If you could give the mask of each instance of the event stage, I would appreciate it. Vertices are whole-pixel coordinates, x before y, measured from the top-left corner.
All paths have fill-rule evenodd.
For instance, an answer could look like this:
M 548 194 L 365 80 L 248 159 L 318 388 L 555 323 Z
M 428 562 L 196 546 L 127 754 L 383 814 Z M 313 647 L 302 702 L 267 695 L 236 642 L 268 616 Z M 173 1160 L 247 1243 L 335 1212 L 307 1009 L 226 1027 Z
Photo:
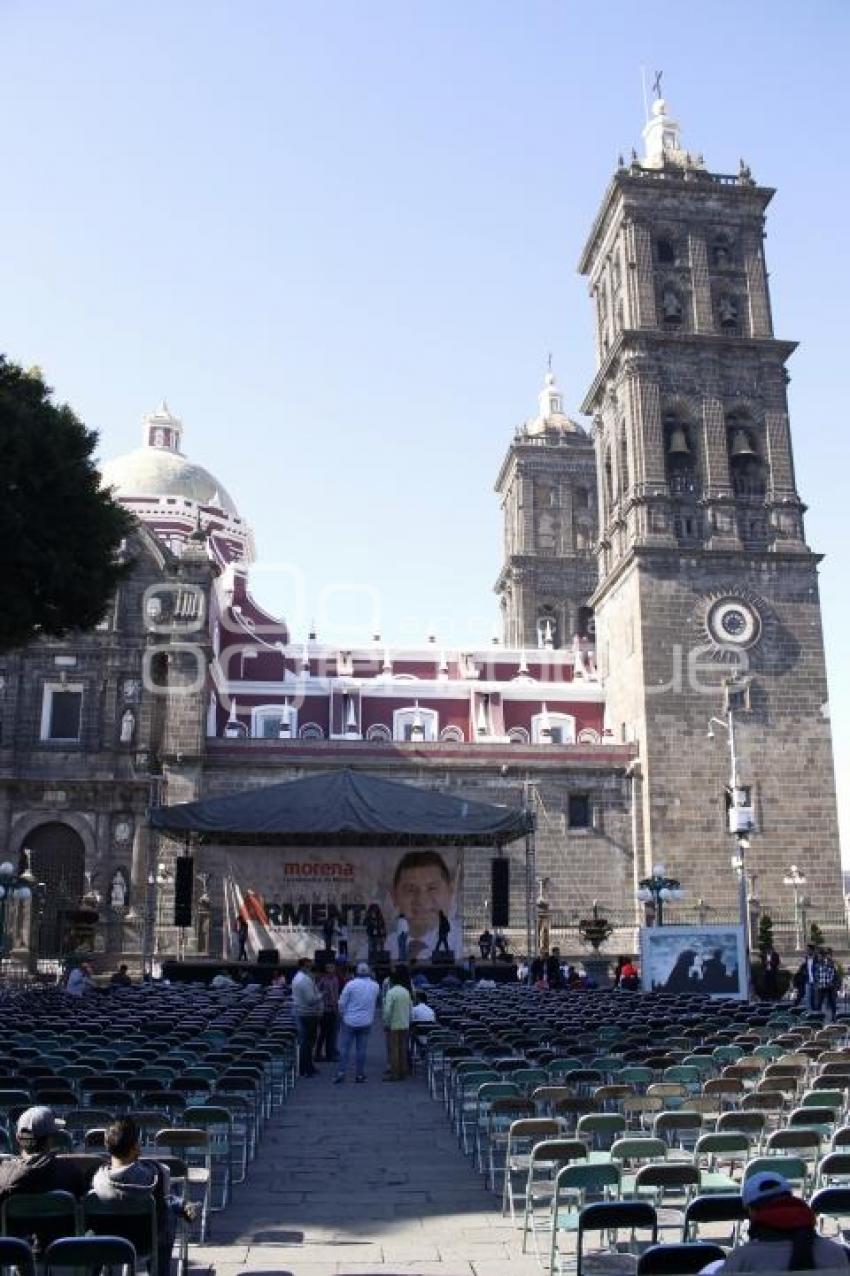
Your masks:
M 207 984 L 219 973 L 225 973 L 237 980 L 242 980 L 246 974 L 250 982 L 267 986 L 282 974 L 289 983 L 297 967 L 294 963 L 274 963 L 250 961 L 232 962 L 209 958 L 198 958 L 191 960 L 165 960 L 162 966 L 163 978 L 175 982 L 201 982 Z M 475 962 L 473 974 L 467 964 L 441 963 L 417 963 L 416 972 L 424 974 L 431 985 L 438 985 L 450 974 L 460 981 L 487 979 L 497 983 L 516 983 L 517 967 L 513 962 Z M 390 965 L 378 963 L 376 973 L 380 979 L 389 974 Z

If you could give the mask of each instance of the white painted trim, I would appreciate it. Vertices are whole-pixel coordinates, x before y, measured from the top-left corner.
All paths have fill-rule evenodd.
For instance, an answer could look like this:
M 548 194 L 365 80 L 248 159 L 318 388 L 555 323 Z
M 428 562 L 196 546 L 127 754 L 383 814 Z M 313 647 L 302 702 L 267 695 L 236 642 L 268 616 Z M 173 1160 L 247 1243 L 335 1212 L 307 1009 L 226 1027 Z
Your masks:
M 554 712 L 541 713 L 532 715 L 531 722 L 531 744 L 537 744 L 552 743 L 548 741 L 543 741 L 540 737 L 540 729 L 543 718 L 547 717 L 549 727 L 561 727 L 568 738 L 562 739 L 558 744 L 575 744 L 575 716 Z
M 436 710 L 415 705 L 407 705 L 393 712 L 393 740 L 405 742 L 404 727 L 419 714 L 424 730 L 424 743 L 439 742 L 439 715 Z M 428 736 L 429 724 L 431 732 Z
M 415 684 L 417 696 L 424 700 L 449 700 L 468 701 L 472 689 L 485 693 L 501 693 L 503 700 L 529 703 L 572 702 L 605 703 L 605 694 L 600 682 L 580 680 L 562 683 L 538 682 L 508 682 L 430 681 L 419 680 Z M 219 666 L 212 662 L 213 679 L 222 695 L 239 697 L 252 696 L 312 696 L 327 697 L 335 684 L 344 684 L 346 688 L 359 690 L 362 696 L 378 699 L 398 700 L 409 694 L 411 684 L 388 682 L 378 678 L 371 679 L 299 678 L 293 677 L 291 681 L 223 681 Z
M 274 738 L 263 736 L 261 729 L 261 723 L 265 717 L 288 718 L 290 729 L 288 739 L 296 739 L 298 732 L 298 712 L 292 705 L 272 703 L 251 707 L 251 737 L 259 739 Z

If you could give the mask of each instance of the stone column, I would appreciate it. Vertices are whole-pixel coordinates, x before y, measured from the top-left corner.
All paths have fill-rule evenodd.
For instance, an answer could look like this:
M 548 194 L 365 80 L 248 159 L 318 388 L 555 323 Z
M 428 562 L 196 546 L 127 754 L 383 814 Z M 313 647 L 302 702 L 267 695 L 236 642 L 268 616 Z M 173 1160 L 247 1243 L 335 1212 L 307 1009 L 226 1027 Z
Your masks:
M 713 312 L 706 240 L 703 231 L 691 230 L 689 234 L 689 249 L 692 277 L 694 330 L 699 333 L 713 332 L 715 326 Z
M 753 229 L 745 232 L 742 238 L 742 246 L 748 293 L 750 335 L 759 338 L 770 338 L 773 333 L 769 294 L 763 252 L 762 237 L 759 230 Z

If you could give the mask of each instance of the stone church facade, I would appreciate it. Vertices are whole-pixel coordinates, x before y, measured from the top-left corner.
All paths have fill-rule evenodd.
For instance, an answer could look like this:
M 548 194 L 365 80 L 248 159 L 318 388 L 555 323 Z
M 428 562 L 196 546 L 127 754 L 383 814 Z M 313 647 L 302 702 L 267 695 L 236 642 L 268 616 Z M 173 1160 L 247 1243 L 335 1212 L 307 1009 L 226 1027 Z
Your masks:
M 391 648 L 377 635 L 357 649 L 289 632 L 286 622 L 267 615 L 250 596 L 251 532 L 222 484 L 183 453 L 182 426 L 165 405 L 145 420 L 143 447 L 104 466 L 104 478 L 139 519 L 125 550 L 135 568 L 97 631 L 33 645 L 0 661 L 0 830 L 10 861 L 30 865 L 44 892 L 7 917 L 7 944 L 49 958 L 79 943 L 94 945 L 105 961 L 175 950 L 221 953 L 227 942 L 215 856 L 195 847 L 195 927 L 181 938 L 171 925 L 175 843 L 153 838 L 145 822 L 149 806 L 232 792 L 342 765 L 536 810 L 535 863 L 513 849 L 512 918 L 522 948 L 526 893 L 545 898 L 563 950 L 580 952 L 575 922 L 598 900 L 631 940 L 637 882 L 660 860 L 689 890 L 679 919 L 734 917 L 737 894 L 727 811 L 741 793 L 754 816 L 746 863 L 749 894 L 775 915 L 790 909 L 784 878 L 793 862 L 804 870 L 813 918 L 830 920 L 842 895 L 816 556 L 807 544 L 793 466 L 784 366 L 795 345 L 774 337 L 763 247 L 764 214 L 772 193 L 749 174 L 716 175 L 681 148 L 677 127 L 659 101 L 645 131 L 646 155 L 614 173 L 581 259 L 595 308 L 597 371 L 583 405 L 590 429 L 571 420 L 550 369 L 534 417 L 514 434 L 496 481 L 504 515 L 504 562 L 496 584 L 504 619 L 504 641 L 475 649 Z M 489 857 L 481 853 L 464 866 L 464 911 L 469 943 L 488 918 Z

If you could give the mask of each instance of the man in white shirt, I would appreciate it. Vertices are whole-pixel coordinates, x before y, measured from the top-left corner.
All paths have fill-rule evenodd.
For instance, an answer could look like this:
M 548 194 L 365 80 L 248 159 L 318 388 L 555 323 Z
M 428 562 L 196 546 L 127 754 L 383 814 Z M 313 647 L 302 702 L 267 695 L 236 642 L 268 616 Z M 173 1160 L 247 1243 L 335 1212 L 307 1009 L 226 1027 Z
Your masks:
M 352 1044 L 355 1048 L 356 1063 L 355 1068 L 355 1082 L 365 1082 L 365 1064 L 368 1039 L 374 1019 L 379 993 L 379 986 L 372 977 L 367 963 L 361 961 L 356 968 L 356 975 L 344 986 L 339 999 L 341 1022 L 339 1045 L 339 1068 L 333 1083 L 340 1084 L 345 1080 Z

